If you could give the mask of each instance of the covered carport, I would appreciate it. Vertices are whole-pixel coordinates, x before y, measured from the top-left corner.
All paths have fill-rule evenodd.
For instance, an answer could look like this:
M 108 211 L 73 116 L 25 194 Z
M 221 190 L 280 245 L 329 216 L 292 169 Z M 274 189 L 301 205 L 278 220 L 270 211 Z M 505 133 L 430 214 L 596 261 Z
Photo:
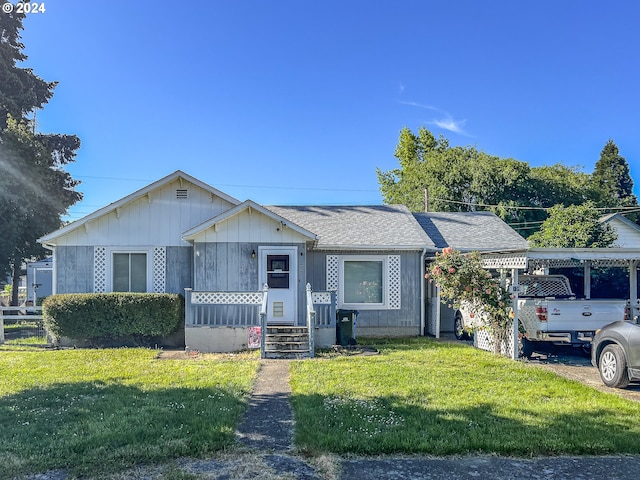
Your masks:
M 617 267 L 626 269 L 629 273 L 629 285 L 627 299 L 632 317 L 637 317 L 640 313 L 640 305 L 638 299 L 638 268 L 640 264 L 640 248 L 623 248 L 612 247 L 608 248 L 542 248 L 505 252 L 487 252 L 482 254 L 486 268 L 510 272 L 510 287 L 514 297 L 514 312 L 516 321 L 518 316 L 517 308 L 518 288 L 518 277 L 523 274 L 546 273 L 551 269 L 574 268 L 582 268 L 584 280 L 583 290 L 584 298 L 590 299 L 592 294 L 591 284 L 592 270 L 605 267 Z M 513 341 L 509 353 L 512 358 L 516 358 L 518 354 L 518 328 L 513 328 Z M 433 335 L 440 337 L 440 317 L 442 309 L 437 308 Z M 439 300 L 439 292 L 436 291 L 434 297 Z M 519 325 L 515 320 L 514 325 Z

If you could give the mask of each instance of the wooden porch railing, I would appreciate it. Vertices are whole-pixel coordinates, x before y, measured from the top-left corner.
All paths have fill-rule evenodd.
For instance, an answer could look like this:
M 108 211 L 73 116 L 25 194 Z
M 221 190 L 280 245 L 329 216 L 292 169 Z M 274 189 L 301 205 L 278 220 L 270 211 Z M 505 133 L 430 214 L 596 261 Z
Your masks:
M 246 327 L 261 326 L 261 358 L 265 356 L 265 344 L 268 290 L 266 283 L 262 290 L 257 292 L 208 292 L 194 291 L 189 288 L 185 288 L 185 327 L 222 327 L 229 326 Z M 323 291 L 313 292 L 309 283 L 306 288 L 306 323 L 309 332 L 310 354 L 313 358 L 315 328 L 336 328 L 336 291 Z
M 185 325 L 189 327 L 210 326 L 260 326 L 260 314 L 263 301 L 264 292 L 201 292 L 186 288 L 185 293 Z

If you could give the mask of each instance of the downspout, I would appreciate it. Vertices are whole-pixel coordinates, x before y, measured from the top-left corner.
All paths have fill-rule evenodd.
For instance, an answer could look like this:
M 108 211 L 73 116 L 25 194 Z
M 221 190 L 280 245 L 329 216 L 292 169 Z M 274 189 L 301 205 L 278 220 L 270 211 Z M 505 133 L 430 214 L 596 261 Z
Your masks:
M 421 287 L 421 293 L 420 300 L 421 304 L 420 319 L 420 336 L 426 336 L 426 306 L 425 302 L 426 298 L 426 291 L 425 266 L 425 262 L 427 249 L 424 247 L 422 253 L 420 263 Z

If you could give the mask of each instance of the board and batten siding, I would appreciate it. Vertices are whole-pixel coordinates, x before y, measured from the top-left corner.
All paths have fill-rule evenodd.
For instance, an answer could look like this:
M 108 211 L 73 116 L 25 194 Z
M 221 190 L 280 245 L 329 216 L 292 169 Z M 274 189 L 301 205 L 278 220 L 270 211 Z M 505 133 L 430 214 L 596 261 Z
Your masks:
M 285 226 L 271 218 L 256 210 L 247 209 L 225 219 L 201 232 L 193 238 L 195 242 L 212 242 L 225 243 L 246 242 L 259 244 L 282 245 L 304 242 L 309 240 L 296 231 Z
M 96 248 L 88 246 L 67 246 L 55 248 L 55 274 L 56 293 L 88 293 L 108 291 L 111 284 L 110 271 L 106 263 L 110 261 L 108 248 L 98 247 L 103 258 L 96 260 Z M 150 271 L 148 276 L 151 280 L 148 284 L 148 291 L 155 291 L 161 293 L 173 293 L 184 294 L 184 289 L 192 285 L 192 247 L 144 247 L 150 257 L 147 261 L 151 269 L 160 269 L 160 271 Z M 156 251 L 164 254 L 164 259 L 151 258 L 157 255 Z M 130 248 L 135 251 L 135 246 Z
M 66 247 L 56 247 L 54 254 L 54 262 L 55 268 L 54 272 L 55 292 L 60 294 L 69 293 L 88 293 L 93 292 L 94 282 L 94 248 L 90 246 L 70 246 Z
M 126 204 L 111 212 L 94 219 L 56 239 L 56 246 L 126 246 L 147 245 L 186 246 L 189 244 L 181 239 L 183 232 L 233 207 L 231 203 L 190 182 L 176 180 L 160 187 Z M 187 190 L 186 198 L 178 198 L 177 190 Z
M 306 263 L 304 259 L 306 246 L 304 243 L 293 244 L 285 243 L 271 244 L 243 242 L 225 242 L 207 243 L 195 242 L 194 247 L 194 291 L 217 292 L 253 292 L 261 290 L 259 275 L 259 262 L 258 247 L 273 246 L 288 246 L 297 247 L 298 263 L 298 283 L 297 287 L 298 323 L 304 320 L 304 307 L 306 300 Z M 251 257 L 252 252 L 256 253 L 255 259 Z
M 331 252 L 308 252 L 307 261 L 307 274 L 313 290 L 327 290 L 327 256 L 354 255 L 400 255 L 400 309 L 393 308 L 377 310 L 360 310 L 357 325 L 357 334 L 374 335 L 378 334 L 383 335 L 406 334 L 419 335 L 421 318 L 421 280 L 422 270 L 421 263 L 422 251 L 387 251 L 355 252 L 343 251 Z
M 622 221 L 614 219 L 609 223 L 615 230 L 618 236 L 613 245 L 624 248 L 640 248 L 640 231 Z
M 192 288 L 193 256 L 193 247 L 181 247 L 171 246 L 166 248 L 166 270 L 165 293 L 174 293 L 184 295 L 185 288 Z

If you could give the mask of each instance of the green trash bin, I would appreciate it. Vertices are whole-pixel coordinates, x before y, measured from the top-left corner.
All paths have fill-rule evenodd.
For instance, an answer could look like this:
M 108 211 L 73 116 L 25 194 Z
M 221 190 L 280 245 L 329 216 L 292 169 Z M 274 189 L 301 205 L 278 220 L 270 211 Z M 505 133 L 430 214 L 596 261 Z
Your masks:
M 355 310 L 338 309 L 336 313 L 336 344 L 341 346 L 356 345 L 355 333 L 356 319 L 359 312 Z

